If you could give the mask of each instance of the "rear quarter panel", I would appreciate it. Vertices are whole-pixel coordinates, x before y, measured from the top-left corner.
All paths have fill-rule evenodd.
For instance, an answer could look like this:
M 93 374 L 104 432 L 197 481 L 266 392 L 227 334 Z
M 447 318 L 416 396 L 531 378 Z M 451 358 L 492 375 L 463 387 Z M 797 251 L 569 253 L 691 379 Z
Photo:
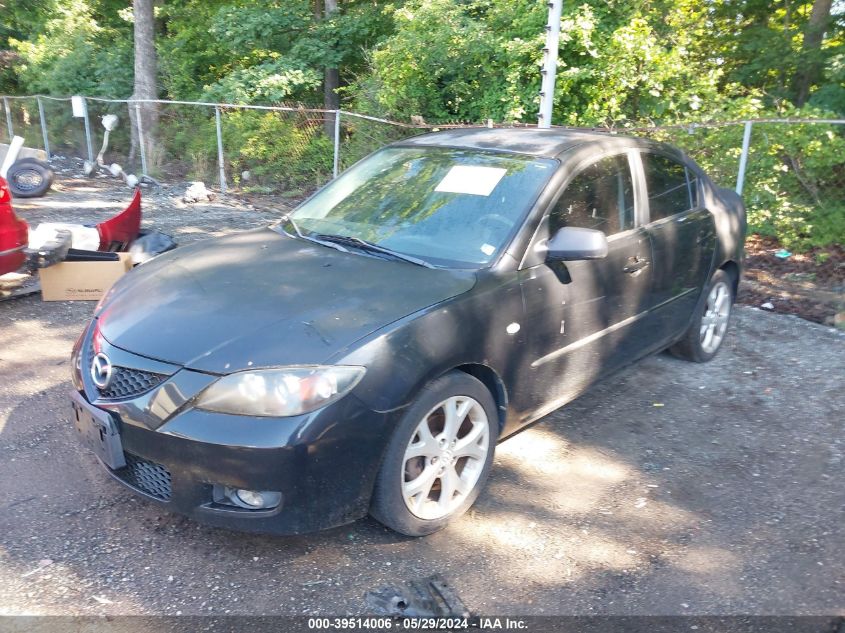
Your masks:
M 704 202 L 707 209 L 713 214 L 716 232 L 716 249 L 713 266 L 717 269 L 729 261 L 735 262 L 739 268 L 741 273 L 744 261 L 744 245 L 747 228 L 746 210 L 741 197 L 732 190 L 717 187 L 707 176 L 702 177 Z

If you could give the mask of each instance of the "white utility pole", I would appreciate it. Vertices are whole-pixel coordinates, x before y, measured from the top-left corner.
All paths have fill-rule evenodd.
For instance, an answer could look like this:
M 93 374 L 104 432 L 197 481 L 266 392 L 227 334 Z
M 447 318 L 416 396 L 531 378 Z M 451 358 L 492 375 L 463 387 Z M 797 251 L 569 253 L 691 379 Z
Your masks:
M 550 128 L 551 125 L 558 52 L 560 26 L 563 0 L 548 0 L 549 13 L 548 22 L 546 26 L 546 43 L 544 49 L 544 61 L 541 69 L 542 81 L 540 95 L 540 110 L 538 116 L 538 128 Z

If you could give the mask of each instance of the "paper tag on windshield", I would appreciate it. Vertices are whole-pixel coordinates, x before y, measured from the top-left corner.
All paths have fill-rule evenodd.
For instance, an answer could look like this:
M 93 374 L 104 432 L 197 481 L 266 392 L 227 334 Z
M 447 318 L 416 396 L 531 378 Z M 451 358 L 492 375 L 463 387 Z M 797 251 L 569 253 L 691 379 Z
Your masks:
M 507 169 L 490 167 L 457 165 L 452 167 L 435 189 L 437 192 L 455 193 L 485 196 L 489 196 L 498 183 L 506 173 Z

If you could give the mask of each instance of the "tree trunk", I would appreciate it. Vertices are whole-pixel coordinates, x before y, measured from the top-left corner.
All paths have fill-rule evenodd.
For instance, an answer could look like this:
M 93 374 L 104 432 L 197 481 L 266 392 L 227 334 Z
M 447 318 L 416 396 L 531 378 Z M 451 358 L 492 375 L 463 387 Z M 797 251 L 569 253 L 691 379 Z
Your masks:
M 154 100 L 158 98 L 157 85 L 157 63 L 155 47 L 155 30 L 153 0 L 133 0 L 134 32 L 134 89 L 131 99 L 140 100 Z M 157 154 L 155 141 L 158 125 L 158 104 L 140 103 L 141 125 L 144 141 L 144 147 L 148 168 L 161 161 Z M 137 111 L 133 103 L 130 108 L 133 142 L 133 154 L 137 143 Z
M 801 58 L 803 62 L 797 73 L 796 82 L 796 105 L 801 106 L 807 102 L 811 87 L 820 80 L 823 64 L 820 58 L 820 52 L 825 32 L 830 23 L 832 0 L 814 0 L 810 18 L 805 28 L 803 41 Z
M 339 86 L 339 73 L 338 68 L 331 68 L 329 67 L 325 69 L 324 80 L 324 108 L 327 110 L 335 110 L 339 109 L 339 97 L 336 91 Z M 328 19 L 337 11 L 337 0 L 325 0 L 324 4 L 325 18 Z M 334 136 L 334 114 L 326 114 L 325 119 L 325 131 L 327 135 Z

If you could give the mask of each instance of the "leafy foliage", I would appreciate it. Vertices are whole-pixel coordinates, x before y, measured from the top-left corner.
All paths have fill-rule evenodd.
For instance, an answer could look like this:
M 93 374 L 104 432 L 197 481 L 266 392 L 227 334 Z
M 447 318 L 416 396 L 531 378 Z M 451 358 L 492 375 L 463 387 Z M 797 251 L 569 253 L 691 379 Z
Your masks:
M 534 122 L 538 108 L 547 6 L 538 0 L 338 0 L 338 11 L 326 16 L 322 0 L 160 0 L 156 6 L 160 96 L 239 103 L 322 103 L 324 69 L 339 68 L 344 108 L 402 120 L 419 115 L 430 123 L 462 121 Z M 835 1 L 820 46 L 805 46 L 814 0 L 646 0 L 580 0 L 564 3 L 557 84 L 554 99 L 554 124 L 617 128 L 775 116 L 845 116 L 845 10 Z M 132 12 L 129 0 L 0 0 L 0 92 L 128 96 L 132 91 Z M 843 126 L 768 126 L 755 127 L 746 190 L 752 229 L 778 237 L 792 248 L 843 240 Z M 238 149 L 230 158 L 235 173 L 247 168 L 259 181 L 275 174 L 295 188 L 310 178 L 320 181 L 331 173 L 329 143 L 318 122 L 226 111 L 226 145 Z M 735 175 L 742 131 L 734 127 L 668 135 L 729 184 Z M 168 156 L 180 151 L 198 169 L 214 163 L 213 123 L 206 115 L 168 119 L 161 129 Z M 344 161 L 363 155 L 383 141 L 405 133 L 356 120 L 344 124 Z M 798 87 L 808 68 L 815 68 L 806 105 Z
M 845 198 L 841 195 L 845 187 L 845 126 L 814 123 L 794 124 L 760 123 L 753 126 L 743 197 L 747 207 L 750 232 L 777 237 L 785 247 L 796 250 L 845 242 Z M 658 140 L 664 140 L 683 148 L 723 187 L 734 188 L 742 141 L 743 125 L 663 131 L 652 135 Z M 806 106 L 800 110 L 792 108 L 774 113 L 780 117 L 831 119 L 832 113 Z M 738 113 L 748 118 L 761 113 L 762 103 L 757 99 L 745 99 Z
M 68 2 L 56 2 L 47 18 L 40 23 L 41 30 L 33 37 L 27 40 L 10 37 L 9 42 L 18 53 L 20 61 L 16 69 L 19 74 L 19 82 L 27 91 L 61 95 L 82 94 L 101 96 L 128 95 L 132 88 L 132 47 L 131 32 L 128 25 L 97 20 L 97 11 L 87 0 L 72 0 Z

